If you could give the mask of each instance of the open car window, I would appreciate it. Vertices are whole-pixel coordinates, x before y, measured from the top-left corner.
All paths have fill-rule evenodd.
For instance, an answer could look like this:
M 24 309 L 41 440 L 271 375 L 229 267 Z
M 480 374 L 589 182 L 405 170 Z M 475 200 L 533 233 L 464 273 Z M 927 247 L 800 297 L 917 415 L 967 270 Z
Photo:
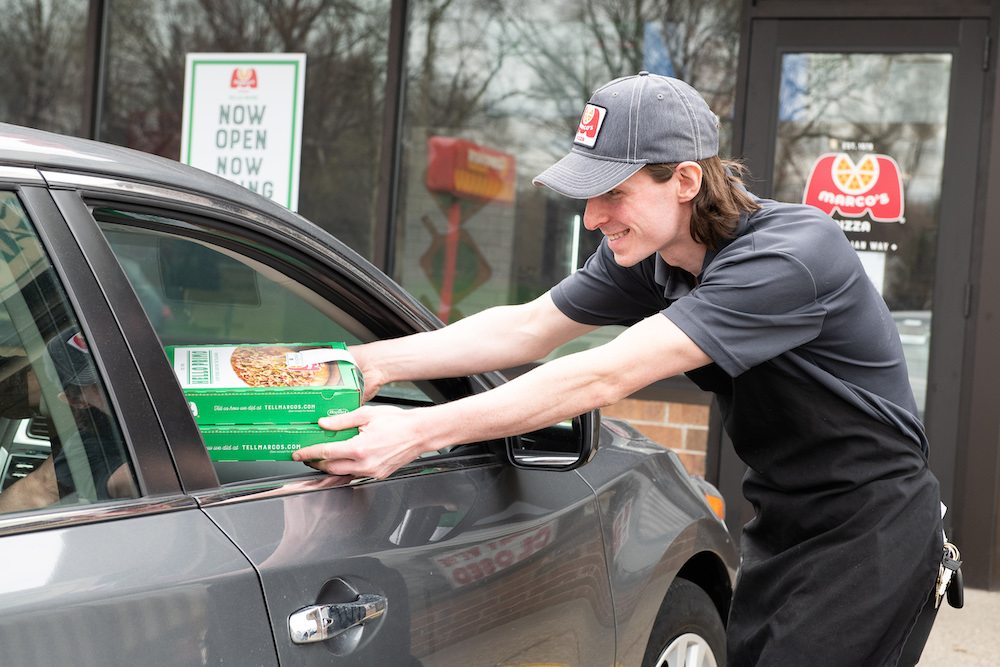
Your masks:
M 191 225 L 164 215 L 97 208 L 95 216 L 164 346 L 218 345 L 340 343 L 351 345 L 377 339 L 364 319 L 371 316 L 356 304 L 344 303 L 292 267 L 287 258 L 259 244 L 240 244 L 229 234 L 215 239 L 209 234 L 190 233 Z M 303 464 L 290 461 L 215 461 L 213 465 L 222 483 L 305 472 Z M 441 402 L 451 397 L 438 383 L 399 383 L 383 387 L 374 401 L 409 407 Z
M 0 190 L 0 472 L 0 514 L 59 506 L 74 506 L 137 496 L 137 488 L 126 448 L 102 378 L 85 335 L 28 216 L 14 193 Z

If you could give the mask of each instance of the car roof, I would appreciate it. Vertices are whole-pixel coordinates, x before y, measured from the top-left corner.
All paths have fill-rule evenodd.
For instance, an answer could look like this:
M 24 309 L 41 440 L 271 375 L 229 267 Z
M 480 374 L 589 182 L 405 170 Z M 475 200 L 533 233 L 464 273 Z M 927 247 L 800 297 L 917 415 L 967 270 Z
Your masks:
M 259 209 L 299 228 L 304 219 L 277 203 L 216 175 L 170 159 L 132 149 L 95 141 L 0 122 L 0 165 L 31 167 L 43 171 L 53 171 L 100 175 L 130 181 L 139 181 L 229 200 L 241 205 Z
M 226 200 L 240 207 L 266 214 L 266 226 L 316 249 L 329 261 L 352 266 L 356 275 L 363 275 L 372 289 L 401 303 L 406 303 L 412 311 L 420 313 L 424 324 L 435 323 L 435 317 L 426 307 L 358 253 L 335 237 L 332 233 L 272 200 L 209 172 L 164 157 L 110 144 L 0 122 L 0 167 L 9 166 L 33 168 L 41 172 L 67 172 L 148 184 L 205 196 L 211 200 Z

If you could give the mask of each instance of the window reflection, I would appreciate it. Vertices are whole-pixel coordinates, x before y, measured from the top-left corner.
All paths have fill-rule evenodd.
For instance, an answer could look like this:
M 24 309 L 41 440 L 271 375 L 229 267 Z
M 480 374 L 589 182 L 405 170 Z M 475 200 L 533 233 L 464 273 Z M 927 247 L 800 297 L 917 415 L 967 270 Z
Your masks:
M 0 0 L 0 60 L 3 64 L 3 85 L 0 89 L 0 117 L 4 122 L 84 137 L 89 129 L 82 126 L 81 104 L 84 89 L 85 33 L 82 27 L 87 24 L 88 0 L 53 0 L 30 2 L 22 0 Z
M 306 66 L 299 212 L 369 258 L 373 256 L 373 232 L 388 45 L 390 0 L 363 0 L 356 2 L 313 2 L 305 12 L 299 3 L 277 3 L 266 0 L 244 0 L 239 3 L 196 0 L 176 0 L 167 4 L 156 0 L 108 0 L 108 25 L 104 96 L 101 101 L 99 139 L 175 159 L 179 158 L 186 53 L 306 53 Z
M 654 1 L 642 4 L 563 0 L 545 3 L 503 0 L 487 4 L 425 0 L 411 3 L 404 136 L 405 148 L 395 277 L 431 309 L 450 321 L 497 304 L 526 301 L 539 296 L 585 261 L 598 245 L 601 234 L 584 230 L 580 224 L 585 203 L 564 198 L 532 185 L 531 179 L 566 153 L 590 92 L 611 79 L 643 70 L 680 77 L 700 90 L 724 123 L 721 152 L 728 155 L 738 55 L 740 3 L 730 0 L 703 2 Z M 510 157 L 516 173 L 513 202 L 479 201 L 459 191 L 427 186 L 432 146 L 443 137 L 453 137 Z M 453 232 L 453 261 L 444 261 L 449 229 Z
M 775 199 L 818 205 L 838 220 L 861 257 L 868 274 L 888 304 L 900 332 L 915 397 L 922 415 L 925 403 L 936 254 L 952 56 L 945 53 L 796 53 L 783 55 L 777 141 L 773 179 Z M 926 94 L 912 96 L 917 88 Z
M 0 191 L 0 359 L 0 514 L 37 509 L 57 505 L 87 504 L 111 499 L 136 497 L 137 491 L 122 437 L 88 341 L 68 304 L 68 300 L 28 217 L 14 193 Z

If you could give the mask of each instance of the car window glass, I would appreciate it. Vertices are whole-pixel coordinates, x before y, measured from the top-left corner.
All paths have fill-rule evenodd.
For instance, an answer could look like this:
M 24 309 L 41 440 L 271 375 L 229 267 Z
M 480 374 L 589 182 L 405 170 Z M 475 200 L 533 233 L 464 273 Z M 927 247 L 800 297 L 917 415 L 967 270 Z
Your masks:
M 351 344 L 359 342 L 358 336 L 339 323 L 337 309 L 302 286 L 263 264 L 201 241 L 105 223 L 102 228 L 164 345 L 194 344 L 319 342 L 336 341 Z
M 164 346 L 220 344 L 281 344 L 341 342 L 350 345 L 375 339 L 359 319 L 306 285 L 276 268 L 260 255 L 260 246 L 242 253 L 235 244 L 216 244 L 180 234 L 185 223 L 144 213 L 99 210 L 94 214 Z M 287 461 L 217 462 L 213 463 L 222 482 L 303 472 L 303 464 Z M 445 398 L 429 383 L 397 383 L 381 388 L 377 401 L 407 406 L 439 402 Z M 136 227 L 121 222 L 127 217 L 148 226 Z M 149 223 L 161 226 L 150 230 Z
M 63 290 L 25 212 L 14 193 L 0 191 L 0 470 L 0 514 L 58 505 L 74 505 L 136 496 L 136 487 L 119 428 L 112 413 L 104 385 L 85 338 Z

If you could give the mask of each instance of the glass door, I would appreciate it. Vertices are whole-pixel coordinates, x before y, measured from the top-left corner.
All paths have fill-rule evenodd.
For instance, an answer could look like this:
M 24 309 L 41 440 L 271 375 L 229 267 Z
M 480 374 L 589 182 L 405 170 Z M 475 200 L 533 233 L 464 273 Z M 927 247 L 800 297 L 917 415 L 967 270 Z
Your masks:
M 837 220 L 861 257 L 870 276 L 890 307 L 904 344 L 913 390 L 930 437 L 933 467 L 940 478 L 947 503 L 952 491 L 959 402 L 959 381 L 969 289 L 969 278 L 987 33 L 985 20 L 767 20 L 753 20 L 747 73 L 745 117 L 733 154 L 743 154 L 755 179 L 750 186 L 758 195 L 817 206 Z
M 778 116 L 771 181 L 773 198 L 784 201 L 799 201 L 822 209 L 839 223 L 861 257 L 868 274 L 889 305 L 901 334 L 910 370 L 912 386 L 921 415 L 925 409 L 931 321 L 944 156 L 947 137 L 948 97 L 953 59 L 952 53 L 869 53 L 797 52 L 781 54 Z

